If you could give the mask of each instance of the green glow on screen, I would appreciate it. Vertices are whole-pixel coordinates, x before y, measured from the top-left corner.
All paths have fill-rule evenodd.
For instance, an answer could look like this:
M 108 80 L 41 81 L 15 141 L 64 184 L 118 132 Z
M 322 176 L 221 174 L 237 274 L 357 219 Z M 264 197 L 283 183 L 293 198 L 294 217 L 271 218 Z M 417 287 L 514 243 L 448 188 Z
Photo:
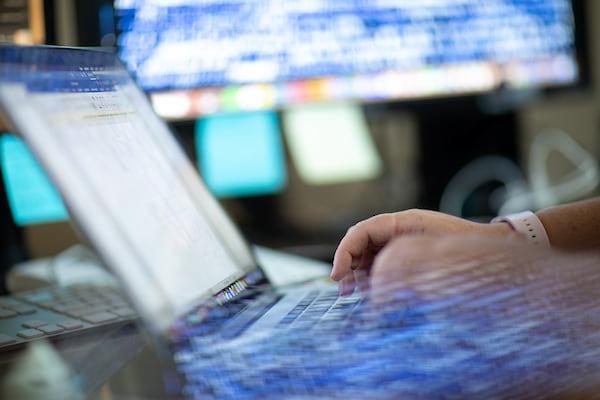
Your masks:
M 218 197 L 235 197 L 274 194 L 283 190 L 287 179 L 284 150 L 276 112 L 260 112 L 222 114 L 203 118 L 197 121 L 196 130 L 196 143 L 197 157 L 201 173 L 209 189 Z
M 13 218 L 16 224 L 21 226 L 62 221 L 68 219 L 68 214 L 60 195 L 23 141 L 15 136 L 3 133 L 0 137 L 0 166 L 9 204 Z

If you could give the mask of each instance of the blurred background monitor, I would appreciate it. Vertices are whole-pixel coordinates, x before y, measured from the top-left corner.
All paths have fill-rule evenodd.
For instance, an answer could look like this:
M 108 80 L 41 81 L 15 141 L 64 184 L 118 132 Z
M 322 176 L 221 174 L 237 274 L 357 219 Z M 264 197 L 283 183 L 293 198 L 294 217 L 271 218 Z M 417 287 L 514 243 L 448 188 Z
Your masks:
M 506 0 L 370 1 L 304 0 L 292 1 L 262 0 L 180 0 L 172 2 L 153 0 L 117 0 L 115 4 L 118 52 L 143 88 L 150 93 L 156 111 L 165 118 L 182 119 L 223 111 L 244 111 L 279 108 L 301 103 L 346 100 L 373 102 L 441 96 L 452 96 L 491 91 L 500 87 L 525 88 L 572 84 L 578 80 L 572 3 L 568 0 Z
M 27 225 L 49 223 L 67 220 L 68 214 L 59 194 L 24 142 L 15 136 L 6 134 L 0 136 L 0 167 L 5 189 L 13 220 L 17 225 L 22 227 Z

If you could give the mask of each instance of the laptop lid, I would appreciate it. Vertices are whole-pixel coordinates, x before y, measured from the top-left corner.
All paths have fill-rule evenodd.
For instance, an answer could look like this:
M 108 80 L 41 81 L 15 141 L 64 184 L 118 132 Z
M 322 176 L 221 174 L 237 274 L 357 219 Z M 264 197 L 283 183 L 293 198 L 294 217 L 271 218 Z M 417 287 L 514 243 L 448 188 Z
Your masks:
M 155 328 L 163 331 L 179 316 L 202 299 L 218 292 L 237 280 L 258 269 L 248 245 L 200 180 L 198 174 L 177 143 L 165 123 L 156 116 L 145 96 L 113 53 L 96 50 L 43 47 L 0 46 L 0 107 L 6 118 L 24 139 L 57 186 L 78 226 L 106 263 L 123 281 L 142 316 Z

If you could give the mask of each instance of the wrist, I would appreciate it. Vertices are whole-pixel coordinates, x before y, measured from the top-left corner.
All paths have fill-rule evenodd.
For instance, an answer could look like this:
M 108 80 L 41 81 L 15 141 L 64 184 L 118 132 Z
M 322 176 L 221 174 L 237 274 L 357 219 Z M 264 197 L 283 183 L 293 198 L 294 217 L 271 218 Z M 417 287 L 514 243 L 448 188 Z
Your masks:
M 491 235 L 498 236 L 506 237 L 514 235 L 519 233 L 515 231 L 509 223 L 502 221 L 498 222 L 494 222 L 486 224 L 487 230 Z

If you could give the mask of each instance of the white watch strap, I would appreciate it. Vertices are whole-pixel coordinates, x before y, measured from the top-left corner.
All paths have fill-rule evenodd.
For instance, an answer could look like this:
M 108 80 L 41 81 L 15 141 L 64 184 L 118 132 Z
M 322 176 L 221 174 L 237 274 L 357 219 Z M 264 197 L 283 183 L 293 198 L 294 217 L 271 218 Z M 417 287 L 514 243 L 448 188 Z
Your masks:
M 518 213 L 494 218 L 491 222 L 493 223 L 498 222 L 506 222 L 516 231 L 526 236 L 529 242 L 533 245 L 537 247 L 549 249 L 551 247 L 549 239 L 545 229 L 538 217 L 532 211 L 526 211 Z

